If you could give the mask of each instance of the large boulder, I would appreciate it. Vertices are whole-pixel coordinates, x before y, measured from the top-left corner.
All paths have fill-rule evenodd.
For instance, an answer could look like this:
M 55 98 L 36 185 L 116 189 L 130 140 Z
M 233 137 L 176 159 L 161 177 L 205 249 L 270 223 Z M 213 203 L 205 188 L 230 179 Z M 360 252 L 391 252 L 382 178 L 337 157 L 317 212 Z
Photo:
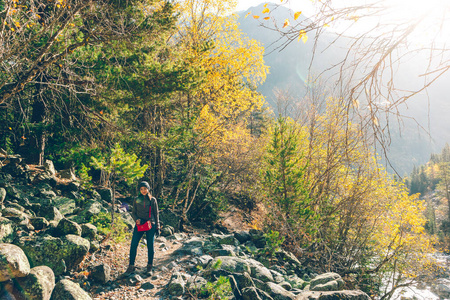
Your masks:
M 241 258 L 230 256 L 220 256 L 215 258 L 214 259 L 210 265 L 211 270 L 212 269 L 217 268 L 217 270 L 223 270 L 234 273 L 242 273 L 246 272 L 250 274 L 251 270 L 249 265 L 247 261 Z
M 25 277 L 19 279 L 18 282 L 22 289 L 22 293 L 27 299 L 34 300 L 49 300 L 51 296 L 53 290 L 55 286 L 55 276 L 53 272 L 49 267 L 45 266 L 37 266 L 39 267 L 32 268 L 29 274 Z
M 261 263 L 260 262 L 253 259 L 248 259 L 247 261 L 250 266 L 251 270 L 251 276 L 264 282 L 272 281 L 271 282 L 275 281 L 272 275 L 272 274 L 269 269 L 268 269 Z
M 70 234 L 81 236 L 82 232 L 82 229 L 80 225 L 76 223 L 65 218 L 64 218 L 59 221 L 59 222 L 56 228 L 56 232 L 57 232 L 59 236 L 64 236 Z
M 357 290 L 351 290 L 353 291 L 345 290 L 340 291 L 323 291 L 319 292 L 315 291 L 307 291 L 303 292 L 296 297 L 295 300 L 337 300 L 335 299 L 344 300 L 367 300 L 372 299 L 368 295 L 361 291 Z
M 345 283 L 339 274 L 331 272 L 329 273 L 325 273 L 315 277 L 310 283 L 310 290 L 313 291 L 337 291 L 342 290 Z
M 70 234 L 63 237 L 64 248 L 60 250 L 63 251 L 61 255 L 65 262 L 68 269 L 70 270 L 77 266 L 81 263 L 85 256 L 89 251 L 90 245 L 89 241 L 79 236 L 75 235 L 70 235 Z
M 63 279 L 56 284 L 54 288 L 50 299 L 55 300 L 92 300 L 88 293 L 81 288 L 78 284 L 66 279 Z
M 30 272 L 30 265 L 26 255 L 23 250 L 19 247 L 15 245 L 11 244 L 2 243 L 0 246 L 0 282 L 6 281 L 13 278 L 19 278 L 27 276 Z
M 54 237 L 47 235 L 42 237 L 38 236 L 31 236 L 21 237 L 18 242 L 18 246 L 26 253 L 30 261 L 31 267 L 43 265 L 50 267 L 54 272 L 56 276 L 60 275 L 66 272 L 66 265 L 64 260 L 61 255 L 61 250 L 63 249 L 64 245 L 63 241 L 59 238 Z
M 90 244 L 88 240 L 75 235 L 67 235 L 61 238 L 58 238 L 47 235 L 45 236 L 29 236 L 20 238 L 18 244 L 28 256 L 33 267 L 35 266 L 44 265 L 50 267 L 54 272 L 56 276 L 60 275 L 73 268 L 79 265 L 89 250 Z

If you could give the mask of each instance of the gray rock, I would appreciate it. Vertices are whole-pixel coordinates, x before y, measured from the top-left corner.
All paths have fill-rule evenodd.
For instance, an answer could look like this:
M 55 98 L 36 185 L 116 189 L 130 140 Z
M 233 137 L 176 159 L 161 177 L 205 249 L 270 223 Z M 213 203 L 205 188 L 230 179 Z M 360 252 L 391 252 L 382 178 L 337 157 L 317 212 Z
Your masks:
M 55 286 L 55 276 L 53 271 L 49 267 L 45 266 L 39 266 L 31 269 L 30 273 L 26 277 L 18 279 L 19 284 L 23 290 L 22 292 L 26 299 L 45 300 L 49 300 L 51 296 L 53 290 Z
M 255 287 L 255 284 L 252 279 L 249 273 L 245 272 L 241 274 L 239 273 L 235 273 L 230 276 L 233 277 L 239 290 L 242 290 L 247 287 Z
M 167 236 L 168 240 L 184 241 L 182 240 L 185 240 L 187 238 L 186 234 L 182 233 L 174 233 L 174 234 L 168 237 Z
M 57 196 L 55 192 L 51 190 L 41 190 L 39 194 L 39 197 L 44 199 L 45 200 L 54 200 Z M 43 205 L 44 204 L 46 204 L 49 202 L 44 201 Z M 53 204 L 53 201 L 50 201 L 50 204 Z
M 198 276 L 193 276 L 189 278 L 188 279 L 185 286 L 185 288 L 190 291 L 192 292 L 190 293 L 196 294 L 202 290 L 207 284 L 207 280 L 202 277 Z
M 289 275 L 291 276 L 286 276 L 286 281 L 290 283 L 293 288 L 303 289 L 306 285 L 307 284 L 304 280 L 300 278 L 296 275 Z
M 3 243 L 10 243 L 13 241 L 15 232 L 14 227 L 14 222 L 6 218 L 0 217 L 0 242 Z
M 57 232 L 59 236 L 62 236 L 70 234 L 81 236 L 82 232 L 82 230 L 81 226 L 76 223 L 65 218 L 64 218 L 59 221 L 59 222 L 56 228 Z
M 279 285 L 272 282 L 267 282 L 266 284 L 266 288 L 263 290 L 265 291 L 275 300 L 291 300 L 295 299 L 295 295 L 292 293 L 288 291 Z
M 251 240 L 251 236 L 249 232 L 250 231 L 241 231 L 234 233 L 234 237 L 242 244 L 246 243 L 246 242 Z
M 48 228 L 49 224 L 49 223 L 45 218 L 41 217 L 34 217 L 30 219 L 31 226 L 32 225 L 35 229 L 36 230 L 40 230 Z
M 216 240 L 220 245 L 226 245 L 237 246 L 239 245 L 239 241 L 235 238 L 233 234 L 224 235 L 216 234 L 212 234 L 212 238 Z
M 181 247 L 175 251 L 176 256 L 177 255 L 195 255 L 199 256 L 203 255 L 203 251 L 202 248 L 204 244 L 204 240 L 201 239 L 197 237 L 194 237 L 184 242 L 182 247 Z
M 142 290 L 143 289 L 146 290 L 150 290 L 155 288 L 155 287 L 152 283 L 148 282 L 147 282 L 141 285 Z
M 214 257 L 225 256 L 236 256 L 235 248 L 233 246 L 227 245 L 220 245 L 220 248 L 213 249 L 207 252 L 212 256 Z
M 161 230 L 161 235 L 165 237 L 167 237 L 171 235 L 175 232 L 173 227 L 168 225 L 164 226 L 163 226 Z
M 201 256 L 196 258 L 196 260 L 197 264 L 203 267 L 203 268 L 207 266 L 213 259 L 213 257 L 209 255 L 203 255 Z
M 56 170 L 52 161 L 50 160 L 45 160 L 43 166 L 45 170 L 49 172 L 51 176 L 55 176 L 56 172 Z
M 28 259 L 23 250 L 19 247 L 15 245 L 3 243 L 0 246 L 0 282 L 6 281 L 13 278 L 19 278 L 27 276 L 30 272 L 30 265 Z
M 24 212 L 17 209 L 17 208 L 8 207 L 2 210 L 2 216 L 6 218 L 10 219 L 16 222 L 28 221 L 30 216 L 25 213 Z
M 79 265 L 89 251 L 90 245 L 89 241 L 79 236 L 75 235 L 70 235 L 70 234 L 63 237 L 64 247 L 63 258 L 66 264 L 68 269 L 70 270 Z
M 101 265 L 95 266 L 92 270 L 91 275 L 92 279 L 103 284 L 107 283 L 111 279 L 110 275 L 111 273 L 111 269 L 109 265 L 103 264 Z
M 275 283 L 280 283 L 284 281 L 285 281 L 285 279 L 282 274 L 274 270 L 270 269 L 270 271 L 274 280 Z
M 0 187 L 0 205 L 3 205 L 3 203 L 6 197 L 7 192 L 6 191 L 3 187 Z
M 284 281 L 286 282 L 284 282 L 278 284 L 286 290 L 289 291 L 292 289 L 292 285 L 288 282 Z
M 130 213 L 128 212 L 121 212 L 120 215 L 121 219 L 126 223 L 129 229 L 132 229 L 134 227 L 135 223 L 135 222 Z
M 56 284 L 50 299 L 55 300 L 92 300 L 88 293 L 81 288 L 78 284 L 71 281 L 67 279 L 63 279 Z
M 58 238 L 46 235 L 47 236 L 31 236 L 21 237 L 18 242 L 18 246 L 23 249 L 29 259 L 32 266 L 44 265 L 50 267 L 54 272 L 56 277 L 66 272 L 67 268 L 71 269 L 79 264 L 89 250 L 89 241 L 78 236 L 72 235 L 68 235 L 62 238 Z
M 323 291 L 319 292 L 309 291 L 303 292 L 296 296 L 295 300 L 333 300 L 337 299 L 342 300 L 367 300 L 372 299 L 368 295 L 361 291 L 357 290 L 347 291 L 346 289 L 341 291 Z
M 53 205 L 58 208 L 59 211 L 63 216 L 73 214 L 76 207 L 76 201 L 73 199 L 68 198 L 64 197 L 55 197 L 53 200 Z
M 313 291 L 337 291 L 342 290 L 345 283 L 342 279 L 340 275 L 336 273 L 331 272 L 329 273 L 325 273 L 315 277 L 310 283 L 310 290 Z
M 180 296 L 184 294 L 185 292 L 185 286 L 186 284 L 181 273 L 177 272 L 174 272 L 172 276 L 168 285 L 167 289 L 170 295 L 176 296 Z
M 180 223 L 180 218 L 177 214 L 173 212 L 168 209 L 165 209 L 160 211 L 160 220 L 165 226 L 169 226 L 173 228 L 177 228 L 178 230 Z
M 275 252 L 275 256 L 280 264 L 285 264 L 287 263 L 290 267 L 292 269 L 297 269 L 301 268 L 301 264 L 299 260 L 297 259 L 293 253 L 283 250 L 279 250 Z
M 56 207 L 52 206 L 41 206 L 39 210 L 38 216 L 43 217 L 47 220 L 50 221 L 54 221 L 59 222 L 62 218 L 63 220 L 63 216 Z
M 93 240 L 97 234 L 97 227 L 94 225 L 90 223 L 84 223 L 86 224 L 82 224 L 81 227 L 82 231 L 81 236 L 90 240 Z
M 214 268 L 214 266 L 218 266 L 218 270 L 223 270 L 228 271 L 234 273 L 242 273 L 246 272 L 250 274 L 251 270 L 249 265 L 246 260 L 237 257 L 225 256 L 220 256 L 215 258 L 214 259 L 210 266 L 210 268 Z
M 64 169 L 66 170 L 62 170 L 57 174 L 60 178 L 64 179 L 68 179 L 74 181 L 78 180 L 77 179 L 76 175 L 75 175 L 73 170 L 71 169 Z
M 247 261 L 250 266 L 251 270 L 251 273 L 252 277 L 256 278 L 264 282 L 268 282 L 269 281 L 273 282 L 274 280 L 272 274 L 269 269 L 268 269 L 261 263 L 253 259 L 248 259 Z

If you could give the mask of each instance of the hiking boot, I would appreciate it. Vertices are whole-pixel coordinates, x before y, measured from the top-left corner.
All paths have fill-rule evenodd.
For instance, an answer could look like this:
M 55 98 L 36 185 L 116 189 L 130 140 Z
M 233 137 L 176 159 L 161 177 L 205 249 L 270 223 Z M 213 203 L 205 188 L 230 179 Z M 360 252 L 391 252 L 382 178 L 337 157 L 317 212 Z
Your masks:
M 136 268 L 135 267 L 134 265 L 129 265 L 126 271 L 124 272 L 126 273 L 130 273 L 134 272 Z
M 154 267 L 150 264 L 148 264 L 146 269 L 146 273 L 150 275 L 152 275 L 153 271 L 152 273 L 152 267 Z

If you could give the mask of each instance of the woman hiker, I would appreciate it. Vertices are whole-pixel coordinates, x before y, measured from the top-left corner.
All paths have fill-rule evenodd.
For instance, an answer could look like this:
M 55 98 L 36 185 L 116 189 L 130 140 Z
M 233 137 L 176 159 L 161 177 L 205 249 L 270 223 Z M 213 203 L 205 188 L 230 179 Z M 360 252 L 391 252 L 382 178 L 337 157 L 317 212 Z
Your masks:
M 147 274 L 152 272 L 154 253 L 154 246 L 155 234 L 160 234 L 159 214 L 157 201 L 150 193 L 150 187 L 148 183 L 143 180 L 139 185 L 140 193 L 134 200 L 131 214 L 136 223 L 134 227 L 133 232 L 130 249 L 129 265 L 125 273 L 130 273 L 135 271 L 135 261 L 137 253 L 137 249 L 141 238 L 145 234 L 147 242 L 148 255 Z M 143 226 L 151 225 L 151 229 L 144 231 L 139 231 L 138 228 Z

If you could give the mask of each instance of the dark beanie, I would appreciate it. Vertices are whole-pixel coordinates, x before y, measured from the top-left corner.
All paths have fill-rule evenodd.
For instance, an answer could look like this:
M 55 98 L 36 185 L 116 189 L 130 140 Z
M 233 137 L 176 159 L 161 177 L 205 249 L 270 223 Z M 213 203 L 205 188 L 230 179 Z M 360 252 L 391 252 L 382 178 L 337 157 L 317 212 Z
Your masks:
M 150 187 L 148 183 L 149 182 L 143 181 L 141 183 L 140 181 L 138 188 L 140 189 L 142 187 L 146 187 L 150 192 Z

